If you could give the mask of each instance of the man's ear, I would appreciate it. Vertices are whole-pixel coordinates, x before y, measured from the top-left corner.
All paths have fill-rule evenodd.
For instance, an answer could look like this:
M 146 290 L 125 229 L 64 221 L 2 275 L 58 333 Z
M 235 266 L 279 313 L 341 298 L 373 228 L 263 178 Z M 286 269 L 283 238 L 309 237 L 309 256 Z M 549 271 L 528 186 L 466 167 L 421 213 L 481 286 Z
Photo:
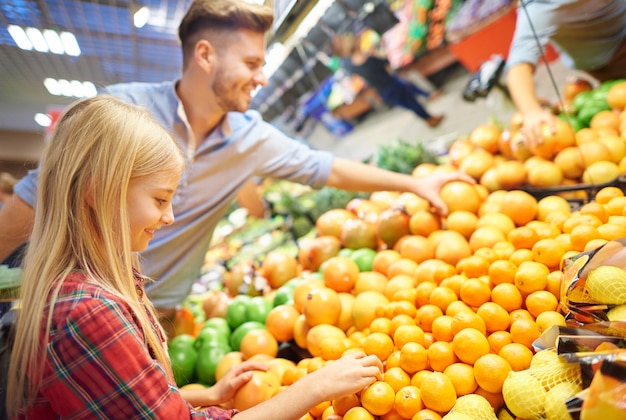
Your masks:
M 195 44 L 194 53 L 194 58 L 196 62 L 202 68 L 209 71 L 213 65 L 215 60 L 216 51 L 212 44 L 206 39 L 201 39 Z

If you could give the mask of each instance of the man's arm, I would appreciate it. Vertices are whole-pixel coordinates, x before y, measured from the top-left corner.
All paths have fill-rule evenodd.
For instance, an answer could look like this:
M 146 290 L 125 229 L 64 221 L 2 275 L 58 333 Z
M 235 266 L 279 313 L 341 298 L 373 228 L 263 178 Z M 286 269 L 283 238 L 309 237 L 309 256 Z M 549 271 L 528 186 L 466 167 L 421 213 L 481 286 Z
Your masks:
M 510 68 L 507 75 L 507 86 L 514 102 L 518 110 L 523 114 L 524 118 L 523 133 L 530 143 L 541 141 L 541 127 L 542 123 L 548 124 L 553 132 L 555 129 L 555 116 L 550 112 L 544 109 L 537 97 L 533 78 L 534 70 L 534 66 L 529 63 L 519 63 Z
M 389 191 L 412 192 L 426 199 L 442 214 L 447 214 L 447 209 L 439 195 L 439 191 L 447 182 L 460 180 L 471 183 L 475 183 L 474 179 L 468 175 L 461 172 L 443 173 L 424 178 L 419 178 L 386 170 L 357 162 L 339 158 L 334 158 L 327 186 L 333 187 L 350 191 L 372 192 L 379 191 Z
M 34 211 L 32 207 L 23 200 L 17 194 L 13 194 L 0 210 L 0 261 L 6 259 L 18 246 L 27 241 L 30 236 L 32 230 L 34 218 Z

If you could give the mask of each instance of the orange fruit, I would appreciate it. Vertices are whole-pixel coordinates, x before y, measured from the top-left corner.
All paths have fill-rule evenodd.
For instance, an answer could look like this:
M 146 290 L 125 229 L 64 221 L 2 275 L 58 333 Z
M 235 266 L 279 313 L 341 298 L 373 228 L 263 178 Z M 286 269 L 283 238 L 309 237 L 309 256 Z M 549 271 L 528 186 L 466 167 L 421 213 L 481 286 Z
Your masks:
M 391 319 L 386 317 L 378 317 L 373 320 L 370 325 L 369 330 L 370 334 L 376 332 L 385 334 L 389 336 L 391 329 Z
M 215 375 L 216 381 L 221 379 L 232 366 L 243 362 L 243 354 L 239 351 L 232 351 L 223 356 L 218 363 L 216 367 Z
M 393 341 L 397 349 L 401 349 L 405 344 L 409 342 L 413 342 L 418 343 L 424 345 L 424 331 L 419 326 L 415 325 L 399 325 L 396 329 L 393 335 Z
M 421 410 L 413 416 L 412 420 L 440 420 L 443 418 L 437 413 L 429 409 L 425 409 Z
M 469 278 L 461 285 L 460 292 L 460 299 L 471 307 L 478 307 L 486 302 L 490 301 L 491 289 L 485 283 L 475 278 Z
M 420 263 L 424 261 L 435 257 L 435 244 L 428 237 L 416 235 L 410 235 L 403 238 L 398 250 L 402 258 L 406 258 L 416 262 L 416 263 Z
M 478 226 L 478 216 L 473 212 L 462 210 L 454 211 L 449 213 L 444 223 L 446 228 L 449 230 L 456 231 L 468 239 Z
M 607 223 L 609 218 L 609 213 L 606 207 L 602 204 L 598 203 L 592 200 L 591 202 L 583 204 L 579 211 L 582 215 L 586 214 L 590 214 L 596 216 L 603 223 Z
M 491 301 L 504 308 L 509 313 L 522 307 L 523 303 L 523 298 L 521 292 L 514 284 L 506 283 L 498 284 L 492 289 L 491 296 Z
M 541 239 L 534 244 L 531 251 L 534 261 L 542 264 L 547 267 L 558 268 L 561 260 L 566 250 L 556 239 L 550 238 L 544 238 L 546 239 Z
M 348 410 L 343 416 L 343 420 L 375 420 L 375 417 L 365 408 L 360 406 L 356 406 Z
M 394 262 L 390 264 L 387 273 L 387 277 L 390 279 L 396 276 L 401 274 L 406 275 L 413 277 L 418 266 L 418 263 L 408 258 L 401 257 L 401 258 Z
M 392 386 L 393 390 L 397 393 L 401 388 L 405 386 L 410 385 L 411 379 L 410 375 L 406 372 L 400 367 L 396 366 L 388 369 L 384 373 L 383 380 Z
M 493 393 L 501 392 L 503 384 L 505 380 L 512 368 L 508 361 L 504 358 L 495 354 L 486 354 L 477 359 L 474 365 L 474 374 L 477 384 L 486 391 Z
M 491 248 L 495 243 L 503 241 L 506 239 L 506 233 L 502 230 L 496 226 L 490 225 L 485 225 L 477 228 L 472 234 L 469 239 L 469 243 L 470 247 L 474 252 L 480 248 Z
M 565 317 L 560 313 L 556 311 L 546 311 L 541 313 L 537 316 L 535 321 L 538 326 L 540 331 L 543 332 L 555 325 L 562 326 L 566 326 Z
M 418 284 L 415 289 L 416 291 L 416 296 L 415 303 L 418 308 L 430 303 L 430 296 L 432 292 L 437 286 L 436 282 L 426 281 Z
M 379 272 L 375 271 L 370 271 L 368 272 L 361 272 L 358 277 L 353 289 L 351 292 L 355 295 L 357 295 L 365 291 L 374 291 L 382 293 L 384 292 L 388 279 L 385 275 Z
M 380 360 L 384 362 L 394 350 L 394 345 L 393 341 L 389 335 L 378 332 L 376 332 L 368 335 L 363 342 L 363 351 L 368 355 L 376 355 Z
M 456 269 L 458 273 L 462 273 L 469 277 L 478 277 L 482 275 L 488 274 L 488 270 L 490 263 L 486 258 L 476 255 L 471 255 L 461 259 L 456 265 Z
M 404 314 L 400 314 L 392 317 L 391 322 L 390 336 L 393 337 L 398 327 L 404 325 L 410 326 L 411 325 L 416 325 L 416 321 L 415 321 L 414 317 Z
M 429 300 L 429 303 L 434 305 L 440 308 L 444 312 L 449 304 L 454 301 L 458 300 L 456 293 L 451 289 L 447 287 L 439 286 L 432 290 Z
M 244 361 L 255 355 L 260 354 L 268 355 L 272 357 L 276 357 L 278 352 L 278 342 L 274 336 L 270 332 L 265 329 L 259 329 L 257 330 L 253 330 L 247 333 L 243 338 L 240 345 L 240 349 Z
M 417 296 L 417 292 L 415 288 L 411 288 L 409 289 L 399 290 L 394 293 L 391 300 L 394 302 L 402 302 L 399 306 L 399 310 L 404 311 L 410 310 L 411 311 L 416 312 L 415 305 L 416 298 Z
M 361 405 L 370 413 L 377 416 L 380 416 L 385 414 L 392 410 L 395 400 L 395 393 L 391 385 L 383 381 L 376 381 L 363 390 L 361 394 Z
M 439 216 L 435 214 L 428 210 L 419 210 L 410 217 L 409 226 L 409 230 L 412 235 L 420 235 L 426 237 L 435 231 L 441 229 L 442 224 Z
M 524 226 L 521 226 L 514 229 L 507 234 L 507 240 L 514 245 L 515 249 L 532 249 L 532 246 L 539 240 L 539 236 L 536 231 L 528 227 Z
M 438 317 L 443 315 L 443 311 L 438 307 L 434 305 L 430 304 L 425 304 L 418 309 L 416 315 L 416 321 L 418 326 L 425 332 L 432 332 L 432 324 L 434 320 Z
M 452 382 L 458 397 L 473 393 L 478 386 L 475 380 L 473 366 L 460 362 L 449 365 L 443 372 Z
M 310 409 L 308 413 L 312 418 L 314 420 L 315 418 L 319 418 L 326 409 L 330 407 L 332 409 L 331 405 L 331 401 L 322 401 Z
M 460 290 L 462 285 L 468 278 L 467 274 L 462 273 L 460 274 L 456 274 L 442 280 L 439 286 L 446 287 L 450 289 L 454 292 L 456 296 L 460 296 Z M 457 300 L 450 303 L 450 305 L 455 304 L 453 303 L 458 302 L 465 303 Z
M 400 274 L 390 277 L 385 287 L 383 294 L 390 300 L 392 299 L 395 292 L 408 289 L 415 288 L 416 283 L 415 277 L 405 274 Z
M 606 205 L 606 207 L 610 215 L 623 215 L 624 211 L 626 207 L 626 197 L 613 197 Z
M 455 266 L 461 259 L 472 255 L 472 250 L 466 238 L 458 232 L 452 231 L 444 231 L 439 237 L 439 241 L 436 246 L 435 257 L 447 263 Z
M 512 343 L 512 340 L 508 331 L 495 331 L 490 334 L 487 338 L 490 345 L 490 351 L 495 354 L 498 354 L 502 347 L 503 347 L 507 344 Z
M 300 314 L 296 320 L 294 324 L 294 340 L 297 345 L 301 348 L 307 348 L 307 335 L 311 328 L 307 323 L 304 314 Z
M 551 213 L 558 212 L 563 212 L 569 214 L 571 211 L 570 205 L 568 201 L 562 197 L 554 195 L 550 195 L 540 199 L 537 204 L 537 220 L 541 221 L 545 221 Z
M 385 366 L 385 370 L 388 370 L 394 367 L 399 367 L 400 354 L 400 350 L 395 350 L 392 353 L 387 359 L 384 365 Z
M 611 199 L 617 197 L 624 197 L 624 192 L 620 188 L 612 186 L 607 186 L 609 187 L 604 187 L 598 191 L 594 198 L 595 201 L 600 204 L 608 204 Z
M 233 407 L 238 410 L 242 411 L 269 399 L 280 390 L 280 384 L 274 374 L 268 372 L 258 371 L 252 371 L 252 378 L 238 389 L 233 397 Z
M 426 281 L 434 282 L 438 284 L 444 279 L 449 277 L 457 273 L 455 266 L 435 258 L 426 260 L 419 264 L 414 274 L 417 282 L 419 284 Z
M 516 226 L 522 226 L 535 218 L 537 211 L 537 200 L 527 192 L 519 190 L 513 190 L 507 192 L 502 201 L 502 205 L 501 212 L 507 215 L 515 222 Z
M 370 325 L 370 324 L 376 317 L 376 309 L 377 307 L 386 305 L 389 301 L 382 293 L 371 291 L 366 291 L 356 296 L 352 310 L 352 318 L 354 326 L 357 330 L 362 330 Z
M 355 261 L 348 257 L 340 256 L 336 256 L 331 258 L 324 263 L 323 276 L 325 286 L 330 288 L 338 292 L 350 292 L 353 288 L 359 276 L 359 268 Z
M 311 327 L 306 336 L 306 347 L 313 357 L 319 357 L 321 354 L 321 344 L 324 339 L 331 338 L 340 341 L 346 338 L 345 332 L 336 326 L 326 324 L 322 324 Z
M 480 331 L 473 328 L 465 328 L 454 335 L 452 343 L 453 344 L 454 352 L 461 362 L 473 365 L 478 358 L 483 355 L 489 353 L 490 349 L 489 343 L 485 335 Z
M 509 313 L 497 303 L 490 301 L 484 303 L 477 309 L 476 314 L 484 321 L 487 333 L 492 333 L 496 331 L 507 331 L 510 323 Z
M 417 412 L 424 408 L 421 399 L 421 392 L 419 388 L 411 385 L 407 385 L 396 392 L 394 403 L 394 409 L 403 419 L 412 419 Z
M 453 317 L 460 312 L 464 311 L 473 312 L 474 312 L 472 308 L 470 308 L 467 304 L 462 301 L 453 301 L 447 308 L 445 314 L 446 315 Z
M 525 309 L 517 309 L 515 310 L 510 312 L 509 314 L 511 321 L 511 323 L 520 319 L 524 319 L 526 320 L 533 321 L 535 320 L 533 316 Z
M 377 253 L 372 262 L 372 271 L 380 273 L 386 276 L 390 265 L 401 258 L 398 251 L 387 249 L 389 250 L 382 250 Z
M 287 368 L 284 373 L 281 384 L 282 385 L 288 386 L 294 383 L 299 379 L 303 377 L 308 373 L 306 368 L 295 366 L 297 367 Z
M 499 259 L 491 263 L 489 267 L 488 274 L 492 284 L 497 285 L 503 283 L 514 283 L 514 278 L 517 267 L 514 263 L 507 259 Z
M 320 356 L 324 361 L 336 360 L 342 357 L 346 350 L 350 347 L 348 339 L 339 340 L 334 337 L 329 337 L 321 340 L 320 343 Z
M 524 345 L 530 349 L 532 349 L 532 344 L 541 334 L 539 327 L 536 322 L 526 319 L 519 319 L 512 322 L 510 329 L 511 338 L 514 343 L 519 343 Z
M 600 236 L 600 239 L 608 241 L 615 240 L 621 238 L 626 237 L 626 224 L 622 223 L 606 223 L 596 228 Z M 611 216 L 614 217 L 619 217 L 617 216 Z
M 286 342 L 292 340 L 294 335 L 294 328 L 297 317 L 300 315 L 293 305 L 278 305 L 270 310 L 265 321 L 266 328 L 279 342 Z
M 495 412 L 499 412 L 504 405 L 504 400 L 503 396 L 501 392 L 493 393 L 489 392 L 478 386 L 474 393 L 477 395 L 481 396 L 487 400 L 494 410 Z
M 444 341 L 451 342 L 454 336 L 452 333 L 452 325 L 453 317 L 447 315 L 443 315 L 435 319 L 432 324 L 432 333 L 435 340 L 440 341 Z
M 510 257 L 509 260 L 518 266 L 523 262 L 528 261 L 533 261 L 533 257 L 532 252 L 530 249 L 516 249 Z
M 336 399 L 331 402 L 333 408 L 335 413 L 341 416 L 345 415 L 351 408 L 356 407 L 360 405 L 359 397 L 355 394 L 350 394 Z
M 550 271 L 545 265 L 534 261 L 525 261 L 520 264 L 515 275 L 515 284 L 520 291 L 527 294 L 538 290 L 544 290 L 547 285 L 547 277 Z
M 338 293 L 339 298 L 341 307 L 339 319 L 336 324 L 338 327 L 344 331 L 347 331 L 353 325 L 352 316 L 352 311 L 355 300 L 355 296 L 349 293 Z
M 304 303 L 302 308 L 306 321 L 311 327 L 322 324 L 336 325 L 340 319 L 341 313 L 341 300 L 338 294 L 335 290 L 328 287 L 320 287 L 310 290 Z
M 323 287 L 325 286 L 323 280 L 313 277 L 309 277 L 297 284 L 294 289 L 293 299 L 294 301 L 294 307 L 297 309 L 299 313 L 303 314 L 303 307 L 309 293 L 311 289 Z
M 444 185 L 439 192 L 440 197 L 447 207 L 450 213 L 455 211 L 462 210 L 468 211 L 472 213 L 476 213 L 480 205 L 480 198 L 475 188 L 470 184 L 460 181 L 453 181 Z
M 452 334 L 455 335 L 465 328 L 472 328 L 479 331 L 483 334 L 486 334 L 486 326 L 485 322 L 479 315 L 472 311 L 459 311 L 452 319 L 451 328 Z
M 450 378 L 441 372 L 430 372 L 422 377 L 420 389 L 423 404 L 428 408 L 437 412 L 443 413 L 451 410 L 455 403 L 457 398 L 454 386 Z
M 557 309 L 559 302 L 557 298 L 553 294 L 546 290 L 539 290 L 529 294 L 525 300 L 525 304 L 526 308 L 535 319 L 540 314 L 547 311 L 554 311 Z
M 442 372 L 451 364 L 458 362 L 458 359 L 455 354 L 451 343 L 443 341 L 435 341 L 427 348 L 427 356 L 429 365 L 432 370 Z
M 413 374 L 418 371 L 426 369 L 428 366 L 427 350 L 420 343 L 410 342 L 404 345 L 400 350 L 400 362 L 399 366 L 409 374 Z
M 497 353 L 500 356 L 506 360 L 514 371 L 521 371 L 529 368 L 533 356 L 533 352 L 526 345 L 519 343 L 510 343 L 503 346 Z

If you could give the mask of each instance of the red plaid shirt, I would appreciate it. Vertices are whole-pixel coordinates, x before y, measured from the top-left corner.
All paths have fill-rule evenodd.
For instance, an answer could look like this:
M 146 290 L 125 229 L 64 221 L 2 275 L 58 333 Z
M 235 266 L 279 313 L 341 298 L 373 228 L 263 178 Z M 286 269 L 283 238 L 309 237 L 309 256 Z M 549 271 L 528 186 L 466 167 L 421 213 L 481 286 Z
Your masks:
M 54 308 L 48 345 L 45 349 L 45 361 L 43 377 L 35 403 L 18 418 L 45 419 L 142 419 L 146 418 L 173 419 L 186 419 L 205 418 L 217 420 L 230 419 L 237 411 L 212 407 L 201 411 L 195 410 L 182 398 L 175 384 L 167 380 L 166 369 L 153 358 L 144 340 L 144 335 L 134 318 L 130 307 L 117 297 L 107 292 L 95 283 L 88 283 L 85 274 L 74 273 L 65 280 Z M 144 291 L 138 277 L 137 290 Z

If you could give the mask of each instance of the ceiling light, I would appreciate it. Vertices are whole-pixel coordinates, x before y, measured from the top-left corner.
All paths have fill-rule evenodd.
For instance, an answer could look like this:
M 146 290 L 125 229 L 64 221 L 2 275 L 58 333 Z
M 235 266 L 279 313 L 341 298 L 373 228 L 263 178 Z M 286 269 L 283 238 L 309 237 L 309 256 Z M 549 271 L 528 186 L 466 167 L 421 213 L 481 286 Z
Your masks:
M 68 80 L 62 79 L 58 80 L 61 93 L 62 96 L 72 97 L 73 96 L 73 92 L 71 84 Z
M 147 6 L 143 6 L 136 11 L 133 16 L 133 22 L 135 27 L 140 28 L 141 28 L 146 25 L 150 17 L 150 11 L 148 7 Z
M 43 127 L 47 127 L 51 125 L 52 120 L 49 115 L 42 113 L 36 113 L 34 117 L 35 122 L 39 125 Z
M 97 90 L 95 86 L 92 82 L 86 81 L 87 82 L 83 82 L 83 93 L 84 97 L 92 97 L 97 95 Z
M 26 34 L 33 45 L 35 50 L 41 52 L 48 52 L 49 48 L 47 43 L 41 32 L 37 28 L 28 27 L 26 30 Z
M 12 37 L 16 44 L 20 49 L 27 50 L 32 50 L 33 46 L 31 42 L 25 32 L 22 28 L 16 25 L 8 25 L 7 29 L 9 33 Z
M 43 30 L 43 36 L 51 52 L 55 54 L 63 54 L 65 51 L 59 35 L 57 32 L 49 29 Z
M 63 44 L 66 54 L 72 56 L 80 56 L 81 52 L 80 48 L 74 34 L 67 32 L 61 32 L 60 37 L 61 41 Z
M 57 96 L 61 95 L 61 89 L 59 83 L 56 79 L 50 78 L 46 78 L 44 81 L 44 85 L 50 94 L 53 95 Z
M 83 86 L 82 82 L 75 80 L 71 80 L 70 83 L 71 88 L 72 92 L 72 96 L 80 98 L 84 97 L 84 93 Z

